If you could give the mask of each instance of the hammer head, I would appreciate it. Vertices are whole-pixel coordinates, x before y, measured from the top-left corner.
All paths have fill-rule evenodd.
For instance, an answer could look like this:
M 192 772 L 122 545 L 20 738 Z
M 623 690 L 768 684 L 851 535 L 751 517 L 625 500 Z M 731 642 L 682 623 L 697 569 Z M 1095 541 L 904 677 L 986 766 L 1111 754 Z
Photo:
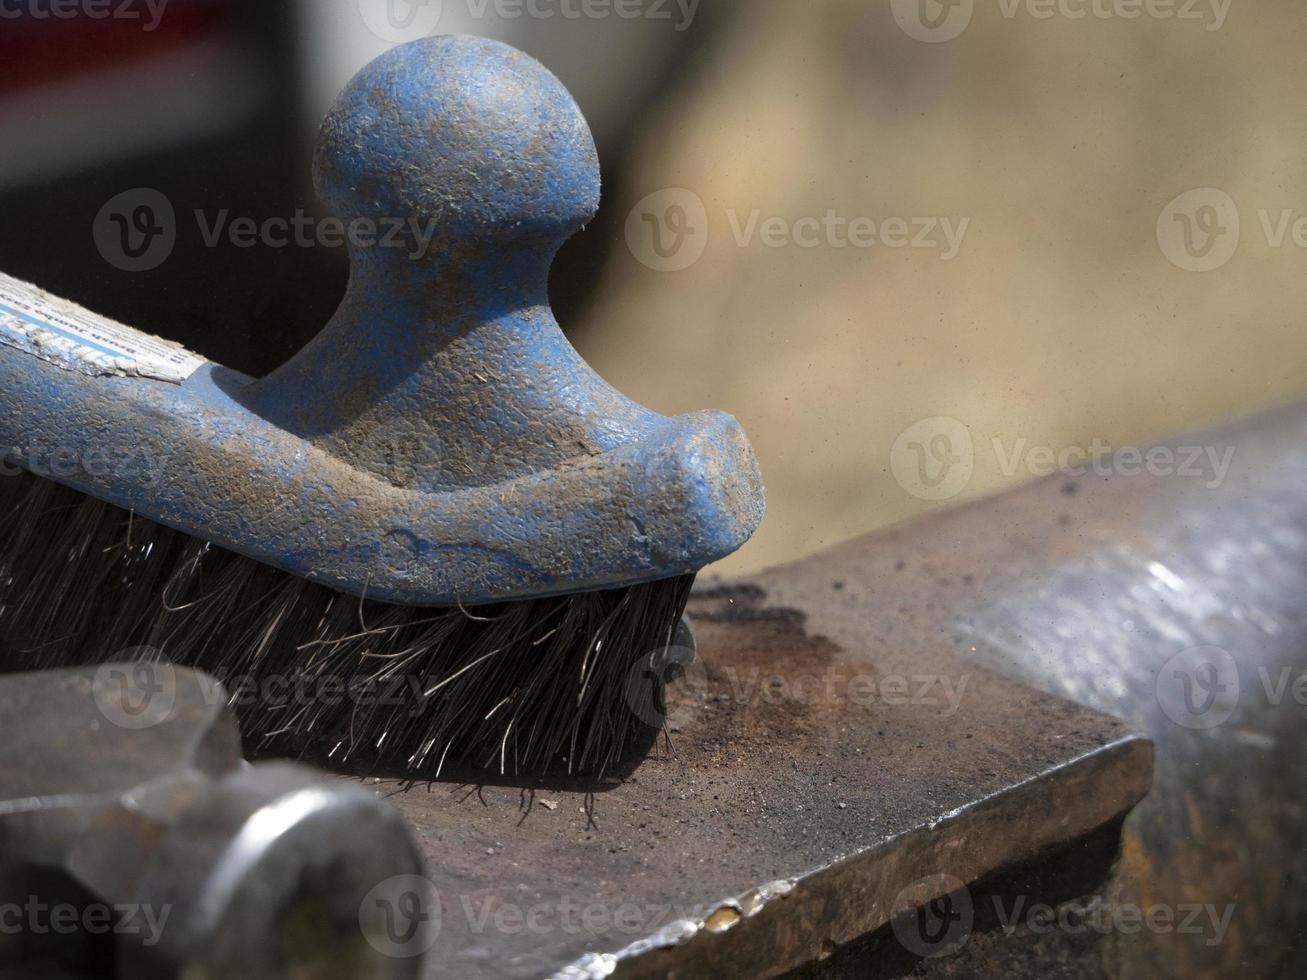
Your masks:
M 26 972 L 51 963 L 140 978 L 317 977 L 408 978 L 417 976 L 422 954 L 434 943 L 439 921 L 438 896 L 422 876 L 422 863 L 399 816 L 367 790 L 289 764 L 250 766 L 241 760 L 240 739 L 222 687 L 202 675 L 163 664 L 141 663 L 80 670 L 20 674 L 0 679 L 0 711 L 10 736 L 0 741 L 0 900 L 7 926 L 0 938 L 0 967 L 20 963 Z

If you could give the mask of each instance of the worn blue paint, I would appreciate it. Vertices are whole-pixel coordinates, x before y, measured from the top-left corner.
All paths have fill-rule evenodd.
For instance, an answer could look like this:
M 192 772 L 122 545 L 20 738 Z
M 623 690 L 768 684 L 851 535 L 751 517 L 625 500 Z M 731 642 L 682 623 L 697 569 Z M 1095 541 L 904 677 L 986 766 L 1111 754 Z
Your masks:
M 283 368 L 259 382 L 210 364 L 182 385 L 136 378 L 88 377 L 0 346 L 0 446 L 18 446 L 29 468 L 43 468 L 35 447 L 57 445 L 78 463 L 53 477 L 84 492 L 338 590 L 413 605 L 451 605 L 619 587 L 691 572 L 734 551 L 752 534 L 763 514 L 762 486 L 753 452 L 734 418 L 717 412 L 666 419 L 628 400 L 593 373 L 566 340 L 548 308 L 547 276 L 556 249 L 594 214 L 599 198 L 599 166 L 589 129 L 566 89 L 539 64 L 507 46 L 482 39 L 439 37 L 395 48 L 353 79 L 324 124 L 315 163 L 317 190 L 333 212 L 362 231 L 404 228 L 387 246 L 362 233 L 350 247 L 352 274 L 346 299 L 320 336 Z M 92 473 L 84 461 L 90 452 L 150 457 L 159 473 Z

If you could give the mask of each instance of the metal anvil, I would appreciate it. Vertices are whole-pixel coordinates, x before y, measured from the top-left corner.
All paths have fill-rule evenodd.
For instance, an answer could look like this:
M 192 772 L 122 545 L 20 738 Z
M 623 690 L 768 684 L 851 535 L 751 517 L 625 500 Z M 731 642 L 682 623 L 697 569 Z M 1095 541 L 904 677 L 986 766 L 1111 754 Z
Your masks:
M 619 785 L 534 784 L 453 791 L 420 787 L 393 798 L 424 847 L 445 914 L 426 975 L 467 977 L 1060 976 L 1064 977 L 1302 975 L 1306 860 L 1299 842 L 1307 769 L 1299 752 L 1307 711 L 1275 693 L 1307 670 L 1307 405 L 1176 440 L 1172 446 L 1209 446 L 1234 463 L 1221 485 L 1177 474 L 1059 477 L 856 541 L 802 562 L 735 582 L 705 582 L 690 607 L 702 658 L 669 693 L 667 745 Z

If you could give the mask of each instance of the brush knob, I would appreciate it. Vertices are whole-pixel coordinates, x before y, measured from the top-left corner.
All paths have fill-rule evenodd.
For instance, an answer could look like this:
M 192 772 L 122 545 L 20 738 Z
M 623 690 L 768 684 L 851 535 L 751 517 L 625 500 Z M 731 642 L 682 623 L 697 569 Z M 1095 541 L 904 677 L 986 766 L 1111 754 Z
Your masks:
M 345 89 L 323 124 L 314 163 L 315 186 L 323 203 L 342 219 L 388 223 L 398 219 L 435 232 L 441 249 L 435 258 L 450 260 L 466 249 L 477 251 L 536 245 L 550 252 L 583 226 L 598 210 L 601 172 L 593 139 L 578 106 L 558 79 L 535 60 L 508 46 L 488 39 L 441 36 L 396 47 L 363 69 Z
M 261 414 L 340 459 L 404 488 L 438 492 L 497 483 L 611 450 L 640 437 L 664 421 L 616 392 L 595 375 L 566 340 L 548 305 L 548 271 L 558 247 L 593 215 L 598 205 L 600 178 L 594 142 L 577 104 L 554 75 L 526 55 L 498 41 L 444 35 L 396 47 L 362 70 L 345 90 L 323 124 L 315 161 L 315 181 L 322 199 L 350 229 L 351 280 L 343 303 L 323 332 L 295 358 L 245 396 Z

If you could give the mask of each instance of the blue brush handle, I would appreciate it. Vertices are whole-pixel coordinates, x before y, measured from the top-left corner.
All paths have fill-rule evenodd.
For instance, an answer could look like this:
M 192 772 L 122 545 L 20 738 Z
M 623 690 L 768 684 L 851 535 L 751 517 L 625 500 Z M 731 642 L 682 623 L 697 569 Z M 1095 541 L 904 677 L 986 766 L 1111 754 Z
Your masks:
M 350 285 L 341 307 L 320 335 L 281 369 L 259 382 L 209 364 L 180 386 L 141 378 L 90 377 L 0 345 L 0 446 L 57 442 L 72 449 L 145 447 L 168 461 L 157 481 L 79 471 L 57 477 L 78 489 L 337 590 L 414 605 L 484 602 L 624 586 L 694 571 L 740 547 L 761 520 L 764 496 L 754 454 L 734 418 L 717 412 L 666 419 L 630 401 L 600 379 L 567 342 L 549 310 L 546 279 L 556 250 L 594 214 L 600 197 L 597 155 L 586 123 L 566 89 L 544 67 L 508 46 L 482 39 L 438 36 L 395 48 L 353 79 L 325 121 L 315 160 L 315 181 L 324 203 L 352 229 Z
M 549 267 L 559 247 L 593 217 L 599 203 L 600 173 L 594 142 L 574 100 L 554 76 L 529 57 L 494 41 L 444 37 L 398 47 L 355 77 L 325 120 L 315 160 L 315 182 L 322 201 L 349 226 L 405 229 L 387 246 L 351 246 L 351 279 L 346 299 L 317 340 L 252 392 L 252 404 L 275 422 L 356 465 L 384 474 L 397 466 L 422 490 L 441 490 L 501 481 L 551 468 L 573 458 L 596 456 L 651 433 L 667 421 L 631 402 L 600 379 L 571 347 L 553 318 L 547 295 Z

